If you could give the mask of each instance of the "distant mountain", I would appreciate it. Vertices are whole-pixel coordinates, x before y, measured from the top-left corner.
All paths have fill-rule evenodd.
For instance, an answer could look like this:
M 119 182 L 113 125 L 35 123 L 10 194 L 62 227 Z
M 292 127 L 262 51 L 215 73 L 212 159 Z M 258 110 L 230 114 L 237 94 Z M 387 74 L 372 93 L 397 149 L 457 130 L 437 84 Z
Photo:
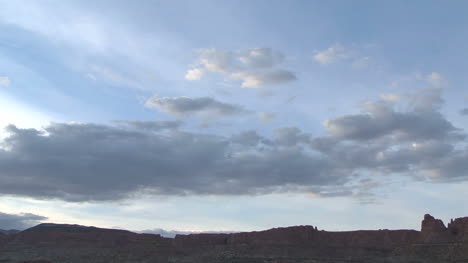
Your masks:
M 221 233 L 225 234 L 234 233 L 233 231 L 185 231 L 167 230 L 158 228 L 156 229 L 138 231 L 138 233 L 155 234 L 160 235 L 164 237 L 173 238 L 177 235 L 181 235 L 198 234 L 207 234 L 205 233 L 212 234 Z
M 5 234 L 14 234 L 20 232 L 20 230 L 13 229 L 9 230 L 6 230 L 0 229 L 0 233 Z
M 18 263 L 23 262 L 35 263 L 62 262 L 123 262 L 180 263 L 184 262 L 197 263 L 326 263 L 387 263 L 391 262 L 406 263 L 468 263 L 468 217 L 453 219 L 447 226 L 440 220 L 426 214 L 421 224 L 421 231 L 411 230 L 365 230 L 338 232 L 331 232 L 320 230 L 312 226 L 299 226 L 271 229 L 262 231 L 235 233 L 208 233 L 181 235 L 169 238 L 153 234 L 139 234 L 124 230 L 108 229 L 75 225 L 51 224 L 41 224 L 21 232 L 5 235 L 0 233 L 0 262 Z

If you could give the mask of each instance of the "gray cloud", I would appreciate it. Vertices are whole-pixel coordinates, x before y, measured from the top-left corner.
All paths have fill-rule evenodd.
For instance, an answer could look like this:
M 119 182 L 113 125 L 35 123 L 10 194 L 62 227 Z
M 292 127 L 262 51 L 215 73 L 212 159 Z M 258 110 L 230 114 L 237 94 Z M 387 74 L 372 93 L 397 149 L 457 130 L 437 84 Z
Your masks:
M 460 110 L 460 114 L 463 115 L 468 115 L 468 108 L 463 108 L 465 109 Z
M 333 167 L 325 160 L 298 148 L 253 147 L 253 140 L 248 141 L 244 135 L 237 139 L 219 136 L 184 132 L 177 130 L 161 133 L 136 128 L 132 125 L 119 125 L 75 124 L 53 123 L 42 131 L 34 129 L 20 129 L 14 126 L 8 126 L 9 136 L 3 142 L 0 152 L 0 193 L 4 195 L 15 195 L 32 196 L 38 198 L 56 198 L 72 201 L 122 199 L 136 193 L 171 195 L 202 194 L 255 194 L 264 192 L 279 191 L 305 185 L 318 191 L 322 186 L 331 187 L 342 184 L 347 176 L 330 176 Z
M 170 130 L 177 129 L 182 125 L 182 122 L 178 121 L 136 121 L 122 120 L 118 120 L 114 122 L 116 123 L 120 123 L 126 125 L 133 126 L 138 129 L 152 131 Z
M 30 227 L 38 224 L 42 221 L 47 220 L 47 217 L 36 215 L 31 213 L 11 214 L 0 212 L 0 229 L 6 230 L 10 230 L 14 229 L 19 230 L 23 230 Z
M 362 114 L 348 115 L 339 117 L 325 122 L 328 135 L 323 137 L 313 138 L 310 143 L 311 147 L 317 151 L 324 154 L 340 166 L 358 173 L 384 174 L 395 173 L 414 176 L 421 176 L 435 180 L 450 180 L 467 176 L 468 168 L 462 161 L 468 152 L 462 148 L 466 141 L 466 135 L 462 130 L 455 127 L 439 112 L 442 101 L 439 91 L 432 89 L 428 90 L 422 90 L 417 94 L 408 94 L 399 98 L 397 102 L 385 99 L 370 103 L 367 103 Z M 406 111 L 397 111 L 402 103 L 408 106 Z
M 274 70 L 266 72 L 245 72 L 247 71 L 233 73 L 231 76 L 234 78 L 243 80 L 241 86 L 245 88 L 257 88 L 265 85 L 272 84 L 279 84 L 289 82 L 297 79 L 296 78 L 295 74 L 289 71 L 285 70 Z
M 409 108 L 407 111 L 396 111 L 397 105 L 393 101 L 383 100 L 366 103 L 362 114 L 348 115 L 342 116 L 325 122 L 325 127 L 332 136 L 342 139 L 366 141 L 386 137 L 390 137 L 396 140 L 414 140 L 435 139 L 440 140 L 461 138 L 465 136 L 447 120 L 438 110 L 442 102 L 439 90 L 429 89 L 421 91 L 418 95 L 413 94 L 407 95 L 404 99 Z
M 199 56 L 197 66 L 187 71 L 185 78 L 189 80 L 197 80 L 202 78 L 206 72 L 213 72 L 220 73 L 230 78 L 241 80 L 242 87 L 247 88 L 259 88 L 266 85 L 276 85 L 296 80 L 296 76 L 293 72 L 283 69 L 275 68 L 284 61 L 284 55 L 277 51 L 267 48 L 255 48 L 238 51 L 232 51 L 213 49 L 203 49 L 199 51 Z
M 295 127 L 285 127 L 283 128 L 277 129 L 274 131 L 275 137 L 275 141 L 278 145 L 287 146 L 295 146 L 302 143 L 309 143 L 311 139 L 311 135 L 302 132 L 299 128 Z
M 259 144 L 264 138 L 257 133 L 256 131 L 252 130 L 248 130 L 232 136 L 230 140 L 231 142 L 247 146 L 255 146 Z
M 438 99 L 423 99 L 425 107 L 413 106 L 403 111 L 396 110 L 400 107 L 384 99 L 366 104 L 363 113 L 338 117 L 326 122 L 326 135 L 316 137 L 296 127 L 287 127 L 275 130 L 271 138 L 264 137 L 253 130 L 244 131 L 230 136 L 194 133 L 180 130 L 177 124 L 165 122 L 120 122 L 115 125 L 53 123 L 42 130 L 32 129 L 20 129 L 12 125 L 7 128 L 9 134 L 0 145 L 0 194 L 28 196 L 39 198 L 56 198 L 70 201 L 105 200 L 118 200 L 141 194 L 172 195 L 202 195 L 206 194 L 227 195 L 260 194 L 287 191 L 306 191 L 322 197 L 341 195 L 363 198 L 367 194 L 372 197 L 372 188 L 379 184 L 366 182 L 366 178 L 385 180 L 390 175 L 401 175 L 424 178 L 433 181 L 467 180 L 468 176 L 466 139 L 464 133 L 455 127 L 439 112 Z M 424 91 L 419 96 L 427 96 Z
M 250 112 L 238 105 L 221 102 L 209 97 L 190 98 L 186 97 L 175 97 L 171 98 L 167 97 L 159 97 L 155 96 L 149 99 L 148 99 L 145 105 L 150 108 L 155 108 L 166 113 L 177 116 L 184 116 L 196 114 L 199 114 L 212 117 L 223 117 L 244 114 Z

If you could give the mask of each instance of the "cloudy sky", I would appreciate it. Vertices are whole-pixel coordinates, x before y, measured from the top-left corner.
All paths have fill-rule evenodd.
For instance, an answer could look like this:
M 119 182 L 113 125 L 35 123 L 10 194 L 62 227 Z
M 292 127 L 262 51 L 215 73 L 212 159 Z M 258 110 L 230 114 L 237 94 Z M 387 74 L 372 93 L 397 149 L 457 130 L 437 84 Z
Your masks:
M 73 223 L 135 230 L 220 231 L 257 230 L 280 226 L 308 224 L 329 230 L 396 228 L 418 228 L 423 214 L 430 213 L 445 220 L 468 215 L 468 73 L 468 19 L 465 14 L 468 4 L 464 1 L 227 1 L 55 1 L 0 0 L 0 222 L 0 228 L 23 228 L 41 222 Z

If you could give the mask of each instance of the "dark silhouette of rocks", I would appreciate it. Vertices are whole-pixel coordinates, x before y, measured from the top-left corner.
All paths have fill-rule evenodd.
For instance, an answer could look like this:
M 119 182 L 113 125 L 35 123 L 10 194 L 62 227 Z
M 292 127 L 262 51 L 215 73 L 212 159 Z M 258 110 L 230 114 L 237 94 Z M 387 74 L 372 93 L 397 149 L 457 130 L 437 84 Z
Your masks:
M 0 234 L 12 234 L 20 232 L 20 230 L 13 229 L 7 230 L 0 229 Z
M 176 235 L 174 239 L 152 234 L 139 234 L 124 230 L 107 229 L 74 225 L 42 224 L 18 233 L 10 234 L 0 234 L 0 262 L 22 262 L 37 263 L 60 262 L 144 262 L 167 263 L 171 262 L 210 263 L 219 262 L 242 263 L 363 263 L 421 263 L 468 262 L 468 217 L 453 219 L 446 227 L 442 221 L 426 214 L 421 224 L 421 231 L 411 230 L 365 230 L 336 232 L 320 231 L 314 226 L 298 226 L 251 232 L 224 234 L 200 234 Z

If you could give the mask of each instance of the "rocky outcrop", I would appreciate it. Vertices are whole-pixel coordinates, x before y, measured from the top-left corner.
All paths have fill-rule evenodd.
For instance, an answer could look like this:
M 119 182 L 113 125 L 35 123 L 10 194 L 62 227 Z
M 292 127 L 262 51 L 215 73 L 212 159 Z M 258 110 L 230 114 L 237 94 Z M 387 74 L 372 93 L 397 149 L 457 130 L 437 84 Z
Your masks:
M 453 233 L 468 233 L 468 217 L 464 217 L 460 218 L 456 218 L 455 220 L 452 219 L 450 223 L 448 225 L 448 230 Z
M 421 231 L 409 230 L 367 230 L 336 232 L 320 231 L 314 226 L 299 226 L 273 229 L 261 231 L 226 234 L 201 234 L 179 235 L 172 239 L 150 234 L 137 234 L 129 231 L 70 225 L 42 224 L 19 233 L 0 236 L 0 262 L 34 262 L 40 259 L 46 262 L 117 262 L 189 263 L 218 263 L 222 262 L 241 263 L 390 263 L 455 263 L 468 262 L 468 217 L 451 220 L 447 228 L 442 221 L 426 214 L 421 224 Z
M 426 233 L 441 232 L 445 232 L 447 229 L 442 220 L 438 219 L 436 219 L 432 216 L 430 214 L 426 214 L 421 224 L 421 233 L 425 234 Z
M 446 241 L 447 243 L 450 238 L 448 234 L 447 229 L 442 220 L 438 219 L 436 219 L 432 216 L 428 214 L 427 213 L 424 217 L 423 221 L 421 223 L 421 236 L 423 241 L 426 242 L 438 242 L 442 240 Z
M 319 231 L 315 228 L 311 226 L 297 226 L 293 227 L 281 228 L 276 228 L 264 231 L 259 231 L 240 233 L 235 233 L 228 236 L 227 244 L 232 245 L 260 245 L 258 244 L 267 245 L 284 245 L 286 246 L 291 245 L 302 244 L 310 241 L 314 239 L 314 237 Z

